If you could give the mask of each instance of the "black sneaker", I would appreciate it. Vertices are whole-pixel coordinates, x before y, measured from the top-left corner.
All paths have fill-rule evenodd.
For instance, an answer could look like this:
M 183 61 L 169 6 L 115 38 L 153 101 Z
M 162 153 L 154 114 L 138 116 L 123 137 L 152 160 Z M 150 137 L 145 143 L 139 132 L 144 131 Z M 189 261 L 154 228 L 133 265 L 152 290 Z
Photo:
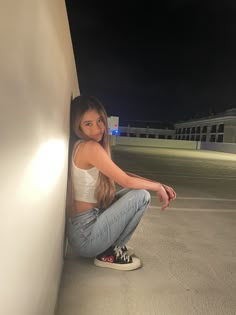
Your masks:
M 119 246 L 113 246 L 104 252 L 95 257 L 94 263 L 96 266 L 110 268 L 120 270 L 133 270 L 141 267 L 141 260 L 136 257 L 132 257 L 127 254 L 127 251 L 125 251 Z
M 130 247 L 128 247 L 125 245 L 123 246 L 121 246 L 121 250 L 124 252 L 126 252 L 129 256 L 133 256 L 134 254 L 134 249 Z

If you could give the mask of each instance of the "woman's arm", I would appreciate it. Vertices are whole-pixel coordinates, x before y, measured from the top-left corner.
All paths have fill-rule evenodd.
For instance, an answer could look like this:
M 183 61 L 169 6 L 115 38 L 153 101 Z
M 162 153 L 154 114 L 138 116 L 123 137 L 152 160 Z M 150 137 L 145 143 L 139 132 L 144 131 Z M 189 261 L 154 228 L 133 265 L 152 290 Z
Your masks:
M 155 191 L 158 195 L 161 202 L 165 202 L 161 209 L 164 209 L 168 206 L 170 201 L 175 199 L 176 194 L 174 192 L 172 188 L 170 199 L 166 188 L 161 183 L 153 181 L 137 176 L 132 176 L 125 172 L 119 167 L 115 164 L 105 151 L 100 144 L 93 141 L 88 141 L 84 146 L 84 148 L 80 154 L 80 158 L 86 161 L 90 164 L 96 167 L 104 174 L 116 182 L 116 183 L 125 188 L 138 189 L 145 189 L 151 191 Z
M 162 183 L 161 184 L 164 188 L 166 191 L 168 195 L 170 200 L 174 200 L 176 197 L 176 192 L 171 187 L 166 185 Z M 140 178 L 153 182 L 155 182 L 155 181 L 145 178 L 133 173 L 127 172 L 125 173 L 128 174 L 128 175 L 133 177 Z

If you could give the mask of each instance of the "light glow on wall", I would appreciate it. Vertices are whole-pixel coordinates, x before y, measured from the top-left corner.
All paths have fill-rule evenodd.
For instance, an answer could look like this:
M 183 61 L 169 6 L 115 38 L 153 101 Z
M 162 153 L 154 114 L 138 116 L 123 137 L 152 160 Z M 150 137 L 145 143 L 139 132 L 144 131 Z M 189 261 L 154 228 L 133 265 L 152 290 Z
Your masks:
M 33 158 L 25 175 L 24 181 L 24 189 L 32 190 L 36 190 L 38 192 L 44 192 L 50 189 L 58 179 L 60 176 L 64 167 L 65 158 L 67 153 L 64 141 L 62 140 L 53 139 L 46 142 L 41 145 Z

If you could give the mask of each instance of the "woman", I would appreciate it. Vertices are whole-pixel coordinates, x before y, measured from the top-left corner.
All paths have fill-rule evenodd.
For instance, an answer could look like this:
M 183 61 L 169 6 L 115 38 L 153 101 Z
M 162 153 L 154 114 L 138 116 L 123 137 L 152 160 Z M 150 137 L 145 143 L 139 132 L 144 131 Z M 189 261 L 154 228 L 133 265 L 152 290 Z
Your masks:
M 110 152 L 107 119 L 107 114 L 102 104 L 94 97 L 78 96 L 71 103 L 71 141 L 69 179 L 68 187 L 71 187 L 70 200 L 72 201 L 68 214 L 66 231 L 69 243 L 73 250 L 79 255 L 85 257 L 95 257 L 94 262 L 96 266 L 112 268 L 120 270 L 132 270 L 141 267 L 141 260 L 132 254 L 126 245 L 139 223 L 146 209 L 150 203 L 150 191 L 155 191 L 163 204 L 162 209 L 168 207 L 170 202 L 176 198 L 176 193 L 171 187 L 125 172 L 112 161 Z M 117 192 L 115 184 L 119 185 L 124 188 Z

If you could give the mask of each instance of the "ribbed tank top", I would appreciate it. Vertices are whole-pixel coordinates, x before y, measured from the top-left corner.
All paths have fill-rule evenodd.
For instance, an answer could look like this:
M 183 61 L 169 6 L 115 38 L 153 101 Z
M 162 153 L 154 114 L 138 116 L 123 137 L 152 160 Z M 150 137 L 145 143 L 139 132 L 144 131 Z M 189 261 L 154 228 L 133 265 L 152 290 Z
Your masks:
M 73 151 L 72 158 L 72 165 L 71 172 L 72 182 L 74 194 L 74 199 L 78 201 L 82 201 L 92 203 L 96 203 L 97 201 L 95 197 L 95 191 L 97 183 L 99 172 L 99 170 L 95 167 L 91 168 L 87 170 L 78 168 L 75 164 L 74 161 L 74 153 Z M 75 146 L 76 150 L 77 150 L 80 140 Z

